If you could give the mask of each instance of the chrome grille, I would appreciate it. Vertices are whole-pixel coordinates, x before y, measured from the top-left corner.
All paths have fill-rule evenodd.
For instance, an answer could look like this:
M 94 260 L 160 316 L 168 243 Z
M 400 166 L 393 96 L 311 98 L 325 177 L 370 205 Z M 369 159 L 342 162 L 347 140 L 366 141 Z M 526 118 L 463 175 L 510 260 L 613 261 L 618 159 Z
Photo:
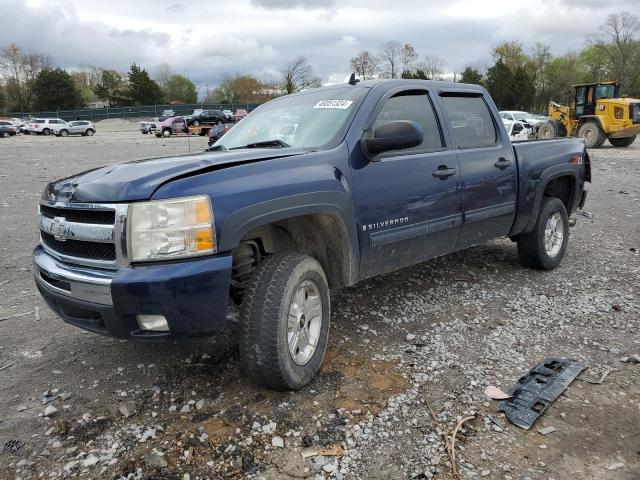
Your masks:
M 66 263 L 114 269 L 119 265 L 126 264 L 126 243 L 124 235 L 127 208 L 127 204 L 94 204 L 48 203 L 40 204 L 39 213 L 39 226 L 41 234 L 41 245 L 49 254 Z

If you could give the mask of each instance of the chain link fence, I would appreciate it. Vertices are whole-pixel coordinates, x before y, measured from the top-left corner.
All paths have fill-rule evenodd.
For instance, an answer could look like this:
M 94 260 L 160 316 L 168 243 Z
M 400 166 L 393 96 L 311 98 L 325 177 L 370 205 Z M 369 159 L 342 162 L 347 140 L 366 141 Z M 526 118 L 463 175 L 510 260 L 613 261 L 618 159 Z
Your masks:
M 235 113 L 236 109 L 245 109 L 249 112 L 257 107 L 260 104 L 181 104 L 179 105 L 149 105 L 125 107 L 109 107 L 90 109 L 62 110 L 30 112 L 7 112 L 1 115 L 8 117 L 12 117 L 23 118 L 28 116 L 42 118 L 60 118 L 66 121 L 79 120 L 85 120 L 96 121 L 114 118 L 149 118 L 161 116 L 165 110 L 172 110 L 176 116 L 192 114 L 195 109 L 210 110 L 230 110 Z

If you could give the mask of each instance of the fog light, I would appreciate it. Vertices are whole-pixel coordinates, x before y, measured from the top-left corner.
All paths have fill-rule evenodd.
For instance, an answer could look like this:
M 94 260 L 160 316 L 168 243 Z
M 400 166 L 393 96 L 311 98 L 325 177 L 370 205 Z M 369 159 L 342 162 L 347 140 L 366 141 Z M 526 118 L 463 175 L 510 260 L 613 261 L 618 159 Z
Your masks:
M 149 331 L 164 332 L 169 331 L 168 324 L 166 318 L 162 315 L 137 315 L 136 317 L 139 325 L 142 330 Z

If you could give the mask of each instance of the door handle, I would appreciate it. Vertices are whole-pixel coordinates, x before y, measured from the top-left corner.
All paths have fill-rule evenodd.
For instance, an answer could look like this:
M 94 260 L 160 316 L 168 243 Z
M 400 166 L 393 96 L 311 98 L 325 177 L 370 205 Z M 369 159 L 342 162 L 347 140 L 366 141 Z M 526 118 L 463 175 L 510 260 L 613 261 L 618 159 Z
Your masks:
M 502 157 L 498 159 L 498 160 L 495 164 L 494 163 L 495 167 L 502 169 L 501 170 L 506 168 L 512 165 L 514 163 L 510 160 L 508 160 Z
M 448 167 L 444 165 L 440 165 L 437 170 L 433 171 L 433 176 L 439 178 L 443 180 L 451 176 L 456 174 L 457 170 L 454 168 L 448 168 Z

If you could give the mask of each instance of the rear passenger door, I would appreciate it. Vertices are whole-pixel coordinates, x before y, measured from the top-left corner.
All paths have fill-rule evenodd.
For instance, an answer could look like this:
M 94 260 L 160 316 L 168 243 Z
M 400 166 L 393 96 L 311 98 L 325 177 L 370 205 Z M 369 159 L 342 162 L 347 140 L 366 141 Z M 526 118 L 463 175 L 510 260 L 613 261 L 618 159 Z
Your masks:
M 452 92 L 442 91 L 439 97 L 448 118 L 448 127 L 453 145 L 457 150 L 463 185 L 462 198 L 464 221 L 456 250 L 485 242 L 490 239 L 508 235 L 515 219 L 517 188 L 517 168 L 510 140 L 496 122 L 495 111 L 489 105 L 482 92 Z
M 446 149 L 440 125 L 441 121 L 433 107 L 433 99 L 425 89 L 390 91 L 380 102 L 374 111 L 368 125 L 373 131 L 382 124 L 397 120 L 412 120 L 422 126 L 424 136 L 422 144 L 417 147 L 383 153 L 376 161 L 367 160 L 358 147 L 352 155 L 353 178 L 356 200 L 361 258 L 360 274 L 362 278 L 394 270 L 450 252 L 455 246 L 462 222 L 460 180 L 456 151 Z

